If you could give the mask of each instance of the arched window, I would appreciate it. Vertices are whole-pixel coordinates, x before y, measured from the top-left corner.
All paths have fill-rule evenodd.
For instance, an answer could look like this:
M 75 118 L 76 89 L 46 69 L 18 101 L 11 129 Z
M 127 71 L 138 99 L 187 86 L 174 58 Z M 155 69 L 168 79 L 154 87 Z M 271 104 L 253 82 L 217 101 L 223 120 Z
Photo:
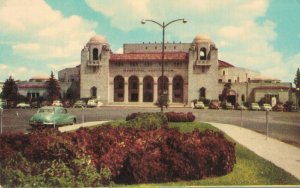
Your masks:
M 128 81 L 129 85 L 129 92 L 128 90 L 129 96 L 129 102 L 138 102 L 139 100 L 139 80 L 137 76 L 131 76 Z
M 178 75 L 173 78 L 173 90 L 172 94 L 173 92 L 172 101 L 175 102 L 183 102 L 183 90 L 184 82 L 182 77 Z
M 241 99 L 242 102 L 245 102 L 245 96 L 246 95 L 242 94 Z
M 200 90 L 200 98 L 206 98 L 206 88 L 202 87 L 203 88 L 200 88 L 199 92 Z
M 153 102 L 153 93 L 154 81 L 152 77 L 150 76 L 146 76 L 143 80 L 143 102 Z
M 162 96 L 160 95 L 165 94 L 169 92 L 168 89 L 169 80 L 168 79 L 165 75 L 163 80 L 161 75 L 158 79 L 158 96 Z M 163 84 L 163 89 L 162 87 Z
M 95 48 L 93 50 L 93 60 L 98 60 L 98 50 L 99 49 Z
M 117 102 L 123 102 L 124 100 L 124 78 L 121 76 L 116 76 L 114 79 L 114 101 Z
M 95 86 L 90 89 L 91 97 L 92 98 L 96 98 L 97 96 L 97 88 Z
M 206 60 L 206 49 L 205 48 L 201 48 L 200 51 L 200 55 L 199 53 L 200 60 Z

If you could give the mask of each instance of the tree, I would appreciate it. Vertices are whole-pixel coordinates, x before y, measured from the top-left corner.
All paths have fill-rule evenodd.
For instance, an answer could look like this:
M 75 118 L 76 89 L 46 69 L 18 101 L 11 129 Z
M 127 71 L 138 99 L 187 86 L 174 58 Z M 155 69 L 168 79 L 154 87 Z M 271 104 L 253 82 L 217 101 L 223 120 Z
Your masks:
M 10 76 L 5 82 L 2 89 L 2 95 L 4 100 L 5 98 L 8 102 L 8 103 L 12 102 L 16 102 L 18 99 L 18 87 L 14 79 Z
M 221 101 L 224 102 L 227 100 L 227 97 L 232 85 L 232 83 L 228 82 L 229 83 L 225 83 L 224 86 L 221 96 Z
M 294 78 L 294 83 L 296 87 L 296 97 L 298 101 L 297 107 L 298 105 L 299 107 L 300 101 L 300 72 L 299 67 L 297 70 L 295 80 Z
M 298 67 L 296 74 L 296 76 L 294 80 L 294 85 L 295 83 L 296 88 L 300 88 L 300 70 Z
M 53 73 L 51 70 L 51 74 L 49 80 L 48 79 L 47 84 L 48 99 L 51 103 L 52 102 L 55 100 L 60 99 L 60 86 L 58 82 L 55 78 Z

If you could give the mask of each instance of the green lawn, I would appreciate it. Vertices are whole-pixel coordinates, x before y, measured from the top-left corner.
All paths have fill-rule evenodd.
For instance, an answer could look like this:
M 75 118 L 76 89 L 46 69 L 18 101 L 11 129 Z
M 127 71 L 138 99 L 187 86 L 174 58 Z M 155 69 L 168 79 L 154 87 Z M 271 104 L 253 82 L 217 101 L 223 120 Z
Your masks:
M 206 178 L 201 180 L 187 181 L 174 182 L 155 184 L 145 184 L 133 185 L 136 186 L 146 187 L 151 186 L 202 186 L 207 185 L 211 186 L 226 185 L 236 185 L 234 186 L 243 185 L 300 185 L 300 181 L 296 179 L 296 178 L 270 162 L 258 156 L 254 153 L 241 145 L 237 143 L 236 146 L 236 152 L 237 162 L 234 168 L 233 172 L 221 177 Z M 194 130 L 194 128 L 198 128 L 201 131 L 208 129 L 219 131 L 219 130 L 208 124 L 193 122 L 195 123 L 170 123 L 169 126 L 175 128 L 179 128 L 180 131 L 184 132 L 188 132 Z M 233 141 L 228 135 L 227 138 Z

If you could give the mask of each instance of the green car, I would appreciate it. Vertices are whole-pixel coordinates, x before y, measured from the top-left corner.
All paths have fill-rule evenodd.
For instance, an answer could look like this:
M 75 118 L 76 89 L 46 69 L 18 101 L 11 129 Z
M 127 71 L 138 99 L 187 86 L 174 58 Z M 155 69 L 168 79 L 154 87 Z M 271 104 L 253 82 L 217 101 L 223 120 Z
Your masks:
M 42 126 L 49 126 L 54 127 L 62 125 L 75 124 L 76 122 L 76 116 L 69 114 L 66 109 L 62 107 L 52 106 L 47 106 L 40 108 L 37 113 L 32 116 L 29 121 L 29 124 L 34 128 Z

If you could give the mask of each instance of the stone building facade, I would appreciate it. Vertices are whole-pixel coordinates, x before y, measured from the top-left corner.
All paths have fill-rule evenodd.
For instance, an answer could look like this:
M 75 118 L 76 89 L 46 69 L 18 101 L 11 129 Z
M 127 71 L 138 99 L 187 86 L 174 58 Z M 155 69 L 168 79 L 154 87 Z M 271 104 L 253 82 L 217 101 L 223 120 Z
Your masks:
M 164 68 L 164 75 L 162 78 L 162 45 L 159 43 L 123 44 L 123 54 L 116 54 L 111 52 L 109 44 L 105 38 L 101 36 L 93 36 L 84 47 L 81 52 L 80 76 L 80 98 L 97 98 L 105 104 L 117 104 L 121 105 L 132 104 L 154 104 L 162 93 L 169 95 L 170 105 L 183 104 L 189 104 L 192 100 L 200 98 L 215 99 L 219 99 L 225 83 L 230 82 L 233 84 L 229 94 L 229 101 L 233 103 L 238 102 L 257 101 L 262 97 L 277 97 L 280 101 L 284 102 L 291 99 L 292 84 L 288 83 L 281 83 L 276 79 L 266 79 L 262 78 L 259 72 L 254 71 L 243 68 L 236 67 L 218 58 L 218 49 L 215 44 L 208 36 L 202 35 L 197 35 L 191 43 L 165 43 Z

